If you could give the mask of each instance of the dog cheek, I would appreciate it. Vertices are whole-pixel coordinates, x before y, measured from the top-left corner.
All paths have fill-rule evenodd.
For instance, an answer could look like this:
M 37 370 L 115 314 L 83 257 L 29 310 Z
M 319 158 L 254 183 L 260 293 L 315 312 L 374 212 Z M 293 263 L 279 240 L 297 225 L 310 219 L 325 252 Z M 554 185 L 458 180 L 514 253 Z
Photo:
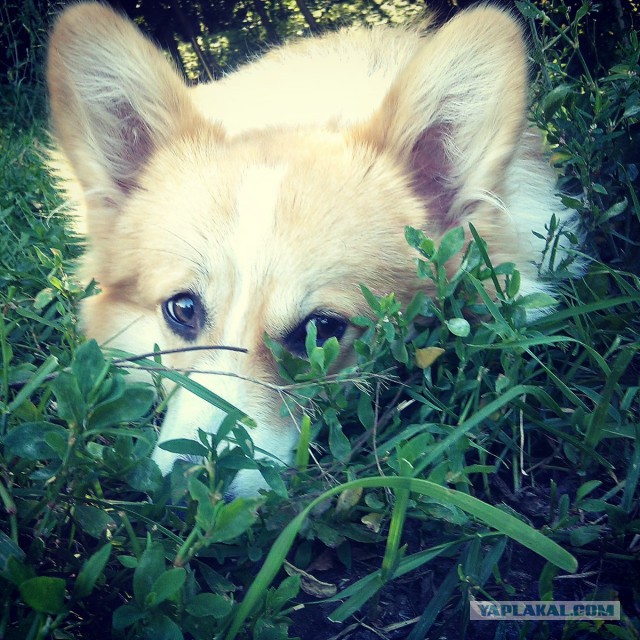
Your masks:
M 102 344 L 132 353 L 143 353 L 149 351 L 153 351 L 154 345 L 162 342 L 162 333 L 154 312 L 133 303 L 111 292 L 104 292 L 83 300 L 80 311 L 80 320 L 81 328 L 88 338 L 92 338 Z

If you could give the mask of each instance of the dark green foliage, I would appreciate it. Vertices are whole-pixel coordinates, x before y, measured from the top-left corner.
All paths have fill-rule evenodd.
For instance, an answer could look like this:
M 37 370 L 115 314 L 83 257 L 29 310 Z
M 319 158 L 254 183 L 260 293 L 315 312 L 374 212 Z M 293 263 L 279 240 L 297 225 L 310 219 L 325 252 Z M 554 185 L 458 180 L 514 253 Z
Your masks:
M 526 314 L 551 302 L 543 295 L 520 297 L 518 265 L 490 265 L 480 237 L 466 251 L 466 269 L 447 277 L 444 264 L 464 248 L 460 230 L 453 230 L 437 245 L 417 230 L 406 229 L 407 242 L 415 248 L 419 274 L 436 285 L 435 299 L 420 295 L 403 308 L 392 295 L 380 299 L 363 289 L 373 315 L 352 320 L 364 330 L 355 347 L 359 363 L 350 370 L 332 371 L 340 350 L 336 340 L 317 348 L 311 324 L 306 359 L 294 357 L 269 340 L 285 381 L 281 390 L 290 408 L 304 411 L 295 470 L 285 474 L 253 458 L 250 419 L 180 373 L 162 369 L 161 356 L 134 364 L 77 336 L 75 308 L 87 292 L 74 280 L 72 264 L 80 245 L 65 225 L 60 202 L 43 165 L 42 122 L 25 126 L 41 109 L 42 92 L 25 73 L 22 54 L 12 60 L 14 91 L 0 104 L 0 323 L 0 595 L 0 637 L 20 640 L 40 638 L 288 638 L 291 625 L 302 638 L 330 638 L 343 630 L 328 618 L 368 633 L 356 620 L 391 638 L 474 638 L 487 631 L 467 621 L 469 599 L 621 600 L 624 619 L 618 623 L 521 624 L 516 630 L 499 626 L 486 637 L 639 638 L 637 545 L 640 494 L 639 229 L 637 134 L 640 113 L 639 48 L 630 10 L 611 14 L 628 22 L 605 41 L 599 13 L 585 2 L 517 2 L 531 30 L 535 74 L 533 120 L 544 131 L 560 173 L 566 204 L 577 209 L 584 224 L 586 250 L 593 258 L 584 277 L 559 282 L 558 309 L 533 321 Z M 202 463 L 163 479 L 149 457 L 163 405 L 150 384 L 126 381 L 128 366 L 150 368 L 231 413 L 218 435 L 165 443 L 172 450 L 202 457 Z M 225 502 L 223 496 L 238 469 L 260 467 L 272 490 L 259 498 Z M 266 3 L 279 38 L 296 31 L 304 22 L 289 3 Z M 230 11 L 225 28 L 234 29 L 243 4 L 211 4 L 210 12 Z M 30 37 L 44 33 L 33 4 L 6 5 L 34 19 Z M 238 42 L 265 28 L 253 19 L 247 8 Z M 551 252 L 558 229 L 550 220 L 547 242 Z M 344 16 L 367 12 L 359 5 L 344 5 Z M 483 291 L 488 281 L 499 290 L 495 301 Z M 341 4 L 319 6 L 322 20 Z M 218 447 L 225 436 L 239 446 L 232 450 Z

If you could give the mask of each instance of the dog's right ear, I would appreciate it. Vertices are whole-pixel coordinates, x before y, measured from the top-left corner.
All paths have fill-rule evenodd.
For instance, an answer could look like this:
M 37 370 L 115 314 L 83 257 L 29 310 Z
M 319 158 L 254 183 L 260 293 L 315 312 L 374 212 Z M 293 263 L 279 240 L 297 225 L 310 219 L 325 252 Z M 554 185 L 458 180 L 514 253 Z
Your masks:
M 55 135 L 84 192 L 101 196 L 103 201 L 117 206 L 136 186 L 141 171 L 151 154 L 179 131 L 192 125 L 197 116 L 183 81 L 158 48 L 139 32 L 133 23 L 97 2 L 73 5 L 64 11 L 58 19 L 50 40 L 48 55 L 47 77 Z
M 526 123 L 526 102 L 527 88 L 526 51 L 520 25 L 511 15 L 490 5 L 482 5 L 460 13 L 438 31 L 428 34 L 414 56 L 396 78 L 377 113 L 369 120 L 350 132 L 352 139 L 398 158 L 411 178 L 415 194 L 422 199 L 430 213 L 429 222 L 435 222 L 435 231 L 430 227 L 430 233 L 443 233 L 449 228 L 467 221 L 480 204 L 489 204 L 491 213 L 485 216 L 482 232 L 489 241 L 492 232 L 499 237 L 504 235 L 494 208 L 503 192 L 506 175 L 517 152 Z

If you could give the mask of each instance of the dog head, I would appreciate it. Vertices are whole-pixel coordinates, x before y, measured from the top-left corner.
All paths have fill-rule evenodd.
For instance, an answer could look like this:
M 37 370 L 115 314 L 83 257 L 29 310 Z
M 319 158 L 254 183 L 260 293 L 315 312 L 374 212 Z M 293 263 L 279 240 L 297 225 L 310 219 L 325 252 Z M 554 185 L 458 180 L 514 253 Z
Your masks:
M 414 226 L 437 238 L 454 225 L 473 220 L 499 260 L 529 256 L 495 201 L 503 192 L 524 125 L 526 83 L 525 57 L 520 30 L 509 16 L 487 7 L 463 14 L 440 30 L 423 37 L 407 31 L 415 45 L 401 68 L 394 70 L 381 98 L 358 122 L 341 125 L 336 116 L 314 125 L 291 116 L 291 126 L 247 126 L 243 131 L 228 132 L 213 103 L 204 111 L 164 55 L 128 21 L 102 5 L 87 3 L 68 8 L 58 20 L 49 46 L 48 79 L 55 135 L 72 179 L 79 185 L 88 238 L 83 273 L 97 280 L 102 292 L 83 303 L 82 316 L 86 333 L 107 344 L 132 352 L 206 345 L 227 345 L 246 348 L 247 352 L 187 351 L 164 357 L 165 365 L 230 374 L 193 373 L 193 378 L 251 416 L 258 424 L 251 434 L 255 444 L 286 464 L 298 437 L 294 419 L 281 417 L 279 395 L 264 385 L 279 383 L 276 364 L 264 343 L 264 334 L 303 357 L 307 322 L 315 319 L 319 343 L 335 335 L 342 344 L 340 365 L 346 362 L 357 332 L 348 319 L 370 313 L 357 285 L 362 283 L 378 295 L 392 291 L 405 301 L 426 284 L 415 277 L 415 256 L 404 240 L 404 226 Z M 215 433 L 225 414 L 181 388 L 171 398 L 159 440 L 196 437 L 198 429 Z M 256 472 L 240 472 L 232 491 L 250 494 L 265 484 Z M 169 472 L 177 456 L 157 448 L 154 458 L 164 473 Z

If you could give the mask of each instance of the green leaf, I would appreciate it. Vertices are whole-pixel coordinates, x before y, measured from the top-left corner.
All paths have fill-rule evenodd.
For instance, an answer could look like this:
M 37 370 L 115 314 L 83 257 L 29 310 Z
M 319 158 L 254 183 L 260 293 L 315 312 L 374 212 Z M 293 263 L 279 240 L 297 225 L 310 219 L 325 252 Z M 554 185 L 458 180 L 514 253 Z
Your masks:
M 322 373 L 325 371 L 325 364 L 324 349 L 321 347 L 314 347 L 308 355 L 310 364 L 313 372 Z
M 70 373 L 66 371 L 61 371 L 53 382 L 51 387 L 56 397 L 57 403 L 57 410 L 59 417 L 67 422 L 72 426 L 78 426 L 82 424 L 86 413 L 86 406 L 78 385 L 77 379 Z
M 21 424 L 15 427 L 5 436 L 4 443 L 13 455 L 30 461 L 41 460 L 48 460 L 58 457 L 58 453 L 48 444 L 46 438 L 47 434 L 55 433 L 64 438 L 65 444 L 69 434 L 68 430 L 58 425 L 45 422 L 33 422 Z
M 93 537 L 101 539 L 105 531 L 110 525 L 114 525 L 113 519 L 104 511 L 96 507 L 82 504 L 77 504 L 74 509 L 74 518 L 82 530 Z
M 437 262 L 439 265 L 443 265 L 461 251 L 465 243 L 465 235 L 463 227 L 455 227 L 446 232 L 446 233 L 440 242 L 437 252 Z
M 390 344 L 390 349 L 393 356 L 395 360 L 403 364 L 407 364 L 408 360 L 408 352 L 404 340 L 400 338 L 395 338 Z
M 218 455 L 217 465 L 218 469 L 230 469 L 234 470 L 247 469 L 254 469 L 259 468 L 257 464 L 252 458 L 247 456 L 240 447 L 226 448 Z
M 569 537 L 572 545 L 576 547 L 581 547 L 586 545 L 599 539 L 603 531 L 603 527 L 596 525 L 588 525 L 590 526 L 585 526 L 572 530 Z
M 620 202 L 616 203 L 599 216 L 598 222 L 602 223 L 606 221 L 623 213 L 627 209 L 628 203 L 627 197 Z
M 145 627 L 144 631 L 140 637 L 140 640 L 183 640 L 184 637 L 179 627 L 167 616 L 163 614 L 156 613 L 151 619 Z
M 581 7 L 577 10 L 575 20 L 576 24 L 578 22 L 588 14 L 591 9 L 591 2 L 588 0 L 584 0 Z
M 253 628 L 253 640 L 285 640 L 289 637 L 288 632 L 288 624 L 283 621 L 279 621 L 268 615 L 264 615 L 257 618 Z
M 25 564 L 16 556 L 11 556 L 3 563 L 3 567 L 0 571 L 0 576 L 13 584 L 18 586 L 27 580 L 35 577 L 35 573 L 31 566 Z
M 108 543 L 95 552 L 83 565 L 75 582 L 73 596 L 77 599 L 81 599 L 89 595 L 93 590 L 96 582 L 102 573 L 111 553 L 112 545 Z
M 336 360 L 339 355 L 340 351 L 340 343 L 334 335 L 326 341 L 323 345 L 324 357 L 324 361 L 325 369 L 329 369 Z
M 146 613 L 140 609 L 134 604 L 126 604 L 119 607 L 114 611 L 112 621 L 113 629 L 120 630 L 132 625 L 146 617 Z
M 69 438 L 69 430 L 63 428 L 63 431 L 53 430 L 47 430 L 44 434 L 44 440 L 47 446 L 55 453 L 57 457 L 63 459 L 72 442 Z
M 440 612 L 446 607 L 451 597 L 459 587 L 460 578 L 459 580 L 457 567 L 454 565 L 450 569 L 442 582 L 437 587 L 434 597 L 432 597 L 423 612 L 417 624 L 407 638 L 407 640 L 419 640 L 433 636 L 429 632 L 431 628 L 439 617 Z
M 122 396 L 114 400 L 105 402 L 96 407 L 89 418 L 89 425 L 92 430 L 100 430 L 107 427 L 123 423 L 130 423 L 144 416 L 151 408 L 155 399 L 155 391 L 150 385 L 142 383 L 132 383 L 126 387 Z
M 255 451 L 253 442 L 248 432 L 241 423 L 235 423 L 232 430 L 235 441 L 241 451 L 249 459 L 253 459 Z M 253 468 L 252 466 L 247 468 Z
M 285 578 L 277 588 L 271 591 L 268 596 L 268 604 L 273 611 L 278 612 L 290 601 L 298 595 L 300 588 L 300 582 L 301 580 L 299 575 L 295 575 Z
M 208 487 L 196 477 L 192 475 L 189 479 L 188 484 L 188 489 L 192 499 L 198 502 L 198 506 L 196 514 L 196 522 L 203 530 L 208 532 L 215 526 L 216 522 L 217 512 L 220 508 L 220 503 L 215 501 Z
M 596 193 L 598 193 L 602 195 L 608 195 L 607 189 L 602 185 L 598 183 L 594 182 L 590 184 L 592 188 Z
M 138 565 L 138 559 L 133 556 L 118 556 L 118 561 L 125 567 L 131 569 L 135 569 Z
M 154 461 L 149 458 L 144 458 L 138 461 L 134 469 L 126 475 L 125 480 L 132 488 L 142 492 L 149 493 L 157 490 L 162 483 L 163 477 L 158 465 Z
M 329 619 L 334 622 L 342 622 L 352 615 L 358 610 L 380 590 L 385 585 L 382 577 L 378 574 L 371 580 L 364 583 L 358 591 L 333 612 L 330 614 Z
M 89 340 L 78 347 L 74 355 L 74 359 L 71 367 L 75 378 L 77 380 L 80 392 L 85 400 L 89 399 L 90 395 L 94 388 L 100 381 L 104 379 L 109 368 L 109 363 L 105 359 L 96 341 L 94 340 Z
M 573 89 L 572 85 L 562 84 L 555 87 L 545 95 L 540 104 L 545 119 L 550 119 L 564 103 L 568 95 L 572 93 Z
M 260 472 L 272 490 L 279 496 L 286 499 L 288 496 L 287 486 L 282 477 L 283 467 L 275 464 L 268 463 L 259 465 Z
M 307 323 L 306 328 L 305 347 L 306 353 L 310 361 L 314 360 L 313 359 L 313 354 L 317 348 L 317 327 L 314 320 L 312 320 Z
M 520 290 L 521 282 L 521 276 L 519 270 L 514 270 L 513 274 L 509 279 L 507 290 L 507 294 L 509 298 L 514 298 Z
M 580 501 L 597 488 L 603 483 L 599 480 L 591 480 L 586 482 L 579 487 L 576 492 L 576 502 Z
M 186 612 L 195 617 L 205 617 L 212 616 L 217 619 L 221 619 L 225 617 L 231 612 L 232 608 L 231 602 L 219 594 L 207 593 L 202 593 L 197 595 L 186 605 Z
M 521 0 L 515 0 L 515 4 L 522 15 L 527 18 L 533 19 L 541 15 L 541 11 L 533 6 L 528 2 Z
M 257 518 L 257 508 L 262 503 L 262 499 L 254 498 L 237 498 L 230 503 L 221 506 L 217 515 L 214 530 L 210 532 L 209 539 L 212 542 L 226 542 L 235 538 L 241 535 L 251 527 Z
M 460 337 L 465 337 L 469 335 L 471 329 L 470 325 L 468 321 L 462 318 L 453 318 L 445 321 L 446 326 L 453 335 Z
M 0 577 L 18 586 L 28 579 L 35 577 L 35 574 L 31 566 L 24 564 L 25 554 L 19 546 L 8 536 L 4 532 L 0 531 Z
M 360 288 L 367 303 L 372 310 L 378 314 L 380 313 L 382 308 L 380 303 L 377 297 L 364 285 L 360 285 Z
M 538 590 L 539 596 L 541 600 L 553 600 L 554 586 L 553 581 L 558 573 L 558 567 L 550 562 L 547 562 L 540 573 Z
M 183 587 L 186 579 L 186 573 L 185 569 L 181 567 L 167 569 L 156 579 L 146 600 L 153 603 L 153 606 L 156 606 L 173 596 Z
M 66 584 L 64 579 L 52 577 L 35 577 L 21 583 L 19 587 L 20 593 L 25 603 L 37 612 L 51 614 L 59 614 L 65 611 L 64 601 Z
M 358 399 L 357 412 L 358 418 L 365 429 L 371 429 L 374 425 L 375 419 L 375 415 L 372 404 L 371 398 L 366 393 L 362 393 Z
M 25 552 L 8 536 L 4 532 L 0 531 L 0 571 L 4 571 L 7 566 L 8 560 L 13 557 L 22 562 L 25 558 Z
M 433 256 L 435 252 L 435 244 L 431 238 L 426 237 L 424 233 L 420 230 L 407 226 L 405 229 L 405 239 L 410 246 L 420 252 L 425 257 L 430 260 Z
M 548 294 L 541 292 L 537 292 L 524 296 L 518 300 L 518 305 L 528 309 L 544 308 L 554 306 L 558 304 L 557 300 Z
M 309 449 L 311 438 L 311 421 L 309 416 L 305 413 L 302 417 L 300 428 L 300 434 L 296 454 L 296 468 L 300 471 L 306 470 L 308 465 L 310 456 Z
M 324 418 L 329 427 L 329 447 L 332 454 L 335 458 L 341 461 L 347 460 L 351 453 L 351 446 L 349 441 L 343 432 L 342 426 L 338 420 L 335 410 L 329 409 L 325 411 Z
M 405 312 L 405 317 L 407 322 L 412 322 L 418 315 L 422 313 L 426 300 L 426 294 L 422 291 L 418 291 L 410 302 L 406 307 Z
M 189 455 L 205 457 L 208 453 L 207 447 L 194 440 L 182 438 L 184 439 L 176 439 L 168 440 L 158 444 L 159 448 L 170 452 L 182 455 Z
M 149 546 L 144 551 L 134 572 L 133 581 L 133 589 L 135 600 L 140 606 L 144 606 L 148 596 L 152 589 L 155 582 L 165 569 L 164 548 L 159 542 L 151 542 Z

